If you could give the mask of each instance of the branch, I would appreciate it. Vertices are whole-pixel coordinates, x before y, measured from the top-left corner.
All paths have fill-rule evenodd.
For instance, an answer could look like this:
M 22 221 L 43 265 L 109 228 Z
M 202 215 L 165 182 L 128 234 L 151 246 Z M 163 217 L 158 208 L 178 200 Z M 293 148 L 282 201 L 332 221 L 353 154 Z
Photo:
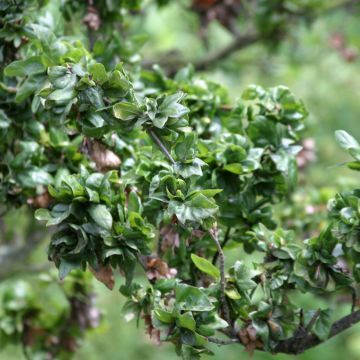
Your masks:
M 219 263 L 220 269 L 220 283 L 221 299 L 222 307 L 225 318 L 231 328 L 232 326 L 232 322 L 230 316 L 229 308 L 227 303 L 226 301 L 225 288 L 226 284 L 225 273 L 225 257 L 217 235 L 217 229 L 213 229 L 208 232 L 215 243 L 219 254 L 220 264 Z
M 360 322 L 360 309 L 342 318 L 334 323 L 331 328 L 329 337 L 325 341 L 318 339 L 314 334 L 307 333 L 305 329 L 301 332 L 297 332 L 297 334 L 290 338 L 282 341 L 278 344 L 272 352 L 274 354 L 280 353 L 296 355 L 300 354 L 307 350 L 323 343 L 355 325 Z M 208 341 L 214 343 L 221 345 L 230 345 L 236 343 L 244 345 L 238 338 L 230 338 L 229 340 L 225 341 L 215 338 L 208 338 Z M 262 348 L 256 348 L 260 351 L 264 351 Z
M 311 348 L 323 343 L 323 341 L 319 339 L 313 334 L 306 333 L 302 336 L 295 336 L 283 341 L 278 344 L 274 351 L 276 353 L 299 354 L 310 348 Z M 356 324 L 360 322 L 360 309 L 342 318 L 334 323 L 331 328 L 330 334 L 327 340 L 335 336 L 351 327 Z
M 254 44 L 260 40 L 260 38 L 257 34 L 253 34 L 249 33 L 251 34 L 240 35 L 235 38 L 232 43 L 222 49 L 218 51 L 208 55 L 198 61 L 194 62 L 194 66 L 196 70 L 204 70 L 210 67 L 219 61 L 222 60 L 230 55 L 235 52 L 242 49 Z
M 225 248 L 224 247 L 227 243 L 230 238 L 230 236 L 229 238 L 231 228 L 229 226 L 226 230 L 222 244 L 221 243 L 221 248 Z M 214 255 L 212 261 L 213 264 L 216 264 L 219 254 L 218 250 Z
M 179 69 L 189 63 L 193 63 L 195 70 L 204 70 L 214 65 L 219 61 L 226 58 L 233 53 L 254 44 L 260 40 L 260 36 L 254 34 L 237 35 L 234 40 L 230 44 L 219 50 L 211 54 L 205 55 L 202 59 L 198 60 L 189 60 L 179 59 L 179 54 L 175 57 L 171 58 L 172 54 L 165 54 L 161 59 L 154 61 L 155 60 L 145 61 L 142 63 L 143 67 L 148 68 L 152 68 L 156 64 L 161 66 L 168 70 L 169 75 L 173 75 Z
M 205 70 L 216 64 L 219 61 L 224 59 L 233 53 L 250 46 L 262 40 L 260 36 L 254 32 L 247 34 L 241 34 L 233 29 L 231 31 L 235 36 L 233 42 L 221 49 L 213 53 L 206 55 L 201 60 L 189 60 L 179 59 L 179 54 L 172 54 L 172 52 L 167 53 L 160 59 L 155 61 L 153 60 L 143 62 L 143 66 L 146 68 L 152 68 L 153 65 L 157 64 L 168 69 L 169 75 L 173 75 L 180 68 L 189 63 L 194 65 L 195 70 Z M 309 16 L 312 21 L 319 17 L 336 11 L 341 9 L 350 10 L 356 5 L 360 4 L 359 0 L 348 0 L 324 9 L 318 13 L 310 14 L 306 11 L 298 12 L 287 11 L 287 9 L 283 9 L 283 11 L 287 12 L 293 17 Z
M 151 138 L 156 144 L 159 148 L 174 166 L 175 162 L 176 163 L 172 156 L 160 139 L 156 134 L 153 129 L 149 128 L 146 131 Z

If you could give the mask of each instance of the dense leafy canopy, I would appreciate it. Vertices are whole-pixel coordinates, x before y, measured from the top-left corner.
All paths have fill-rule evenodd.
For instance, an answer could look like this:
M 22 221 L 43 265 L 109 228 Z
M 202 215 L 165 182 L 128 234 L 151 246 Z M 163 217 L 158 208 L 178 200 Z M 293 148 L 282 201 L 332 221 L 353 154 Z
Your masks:
M 17 3 L 7 0 L 0 4 L 2 55 L 0 129 L 0 190 L 1 202 L 7 207 L 29 203 L 36 207 L 35 218 L 54 228 L 47 254 L 59 270 L 60 280 L 76 269 L 89 270 L 111 290 L 114 285 L 113 271 L 119 269 L 126 279 L 120 290 L 128 299 L 124 309 L 127 318 L 144 318 L 151 336 L 160 341 L 169 341 L 175 344 L 177 352 L 187 359 L 195 359 L 202 353 L 209 353 L 207 342 L 227 342 L 213 337 L 225 334 L 234 342 L 242 343 L 250 353 L 254 348 L 276 353 L 284 340 L 296 337 L 300 327 L 322 341 L 329 337 L 332 323 L 331 309 L 304 311 L 293 304 L 290 295 L 294 292 L 311 292 L 318 295 L 340 291 L 355 293 L 355 284 L 360 281 L 359 208 L 360 190 L 338 194 L 329 203 L 330 224 L 320 235 L 301 241 L 295 233 L 282 228 L 273 215 L 273 207 L 288 197 L 297 185 L 297 155 L 307 113 L 304 105 L 284 85 L 267 89 L 252 84 L 232 106 L 225 88 L 198 75 L 192 65 L 185 66 L 169 77 L 158 65 L 149 70 L 141 68 L 138 50 L 144 39 L 134 38 L 127 43 L 112 28 L 114 21 L 126 23 L 141 6 L 141 2 L 109 1 L 102 7 L 94 1 L 95 17 L 86 22 L 91 33 L 90 44 L 84 44 L 82 35 L 66 32 L 66 25 L 72 12 L 90 15 L 89 9 L 80 2 L 23 0 Z M 23 282 L 4 296 L 4 311 L 0 315 L 1 347 L 9 341 L 23 342 L 27 324 L 36 322 L 41 334 L 48 328 L 60 338 L 69 318 L 63 317 L 57 325 L 44 323 L 47 309 L 34 307 L 31 293 Z M 281 7 L 259 0 L 255 22 L 256 32 L 263 39 L 277 39 L 287 28 L 287 18 L 303 11 L 312 13 L 312 1 L 277 1 Z M 248 254 L 259 253 L 263 260 L 253 264 L 237 261 L 225 272 L 222 247 L 227 244 L 244 249 Z M 355 159 L 347 164 L 351 169 L 360 170 L 360 144 L 343 130 L 335 135 L 340 144 Z M 47 332 L 40 340 L 27 339 L 24 346 L 48 352 Z M 133 278 L 138 265 L 143 268 L 149 281 L 139 284 Z M 103 30 L 96 41 L 92 41 L 97 23 L 101 19 Z M 67 311 L 61 304 L 58 316 Z M 88 293 L 79 279 L 81 292 Z M 340 266 L 344 260 L 351 269 Z

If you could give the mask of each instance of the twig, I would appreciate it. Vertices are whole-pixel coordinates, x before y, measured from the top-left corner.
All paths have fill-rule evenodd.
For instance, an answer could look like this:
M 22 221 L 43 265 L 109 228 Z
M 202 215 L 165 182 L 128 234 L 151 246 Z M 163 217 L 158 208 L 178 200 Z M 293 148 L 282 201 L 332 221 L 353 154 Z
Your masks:
M 208 55 L 202 59 L 194 63 L 195 70 L 204 70 L 210 67 L 214 64 L 223 59 L 229 56 L 230 54 L 254 44 L 261 39 L 259 37 L 257 34 L 249 33 L 251 34 L 240 35 L 236 37 L 232 43 L 220 50 L 212 54 Z
M 146 256 L 138 254 L 137 258 L 139 263 L 145 272 L 145 274 L 148 270 L 146 258 Z
M 31 360 L 31 357 L 28 350 L 26 345 L 24 344 L 22 344 L 22 352 L 26 360 Z
M 230 345 L 236 343 L 240 343 L 240 340 L 235 338 L 233 338 L 226 340 L 219 339 L 211 337 L 209 337 L 207 338 L 209 342 L 214 343 L 220 345 Z
M 172 156 L 160 139 L 156 134 L 152 128 L 149 128 L 146 130 L 148 134 L 156 144 L 159 148 L 174 166 L 175 162 L 176 163 Z
M 351 286 L 350 288 L 351 288 L 352 305 L 351 310 L 352 314 L 354 312 L 357 305 L 357 292 L 355 288 Z
M 219 50 L 211 54 L 206 55 L 203 59 L 197 60 L 189 60 L 179 59 L 179 56 L 172 60 L 169 55 L 170 54 L 165 54 L 161 59 L 154 61 L 146 61 L 142 63 L 143 67 L 148 68 L 152 68 L 153 65 L 157 64 L 164 67 L 168 70 L 169 75 L 175 74 L 178 69 L 184 66 L 189 63 L 192 63 L 196 71 L 197 70 L 204 70 L 214 65 L 219 61 L 227 57 L 232 53 L 247 47 L 254 44 L 261 39 L 259 37 L 257 34 L 246 34 L 237 36 L 230 44 Z
M 319 308 L 314 314 L 307 325 L 306 325 L 305 329 L 307 332 L 311 331 L 311 330 L 319 316 L 320 316 L 321 311 Z
M 221 299 L 222 307 L 225 318 L 231 328 L 232 326 L 232 322 L 230 316 L 229 308 L 226 300 L 225 289 L 226 285 L 225 272 L 225 257 L 222 248 L 218 239 L 217 231 L 216 227 L 215 229 L 209 230 L 209 234 L 215 243 L 219 254 L 220 279 L 220 283 Z
M 270 199 L 265 197 L 265 198 L 262 199 L 258 201 L 250 211 L 253 212 L 255 211 L 270 201 Z
M 230 236 L 229 238 L 231 228 L 229 226 L 226 230 L 223 241 L 221 244 L 221 248 L 225 248 L 224 247 L 227 243 L 230 238 Z M 216 264 L 219 254 L 218 250 L 214 255 L 212 261 L 213 264 Z

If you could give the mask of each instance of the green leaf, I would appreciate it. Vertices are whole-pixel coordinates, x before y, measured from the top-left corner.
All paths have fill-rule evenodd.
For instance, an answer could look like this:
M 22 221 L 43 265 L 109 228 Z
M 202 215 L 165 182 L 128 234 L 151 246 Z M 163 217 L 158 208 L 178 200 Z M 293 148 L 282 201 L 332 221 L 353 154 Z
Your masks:
M 79 263 L 77 262 L 70 262 L 66 260 L 62 259 L 59 266 L 59 276 L 60 280 L 62 280 L 73 270 L 78 269 L 81 267 Z
M 218 207 L 214 201 L 214 200 L 208 198 L 204 195 L 200 193 L 184 203 L 179 202 L 174 200 L 170 201 L 168 206 L 168 210 L 171 215 L 176 215 L 180 222 L 184 224 L 187 220 L 194 221 L 201 221 L 211 217 L 218 211 Z
M 184 98 L 184 94 L 182 93 L 175 93 L 177 94 L 170 95 L 165 97 L 162 102 L 158 109 L 159 113 L 160 113 L 165 117 L 171 117 L 178 118 L 183 116 L 190 111 L 189 110 L 189 109 L 183 105 L 179 104 L 179 100 L 180 101 Z
M 177 325 L 182 328 L 185 328 L 192 331 L 195 331 L 196 327 L 196 322 L 191 312 L 186 312 L 186 313 L 179 315 L 177 319 Z
M 330 333 L 332 322 L 332 312 L 329 308 L 325 310 L 321 310 L 319 315 L 316 320 L 311 330 L 312 333 L 316 335 L 319 339 L 323 341 L 327 339 Z M 312 312 L 308 312 L 307 317 L 310 322 L 313 315 L 314 317 L 315 312 L 316 311 Z
M 33 168 L 33 169 L 19 173 L 18 177 L 20 182 L 21 182 L 24 187 L 32 188 L 38 185 L 49 185 L 53 183 L 53 177 L 46 171 L 40 168 Z
M 64 102 L 68 101 L 72 99 L 76 96 L 76 93 L 73 87 L 68 87 L 66 88 L 54 90 L 47 98 L 48 100 L 52 100 L 58 102 Z
M 123 97 L 127 94 L 131 87 L 131 85 L 129 81 L 120 71 L 116 70 L 111 73 L 109 77 L 109 81 L 105 84 L 106 86 L 106 94 L 108 94 L 114 97 Z
M 210 311 L 215 307 L 210 301 L 207 295 L 201 290 L 199 288 L 184 284 L 177 284 L 175 288 L 175 294 L 177 305 L 180 310 L 189 311 Z
M 128 199 L 128 211 L 131 212 L 136 212 L 141 214 L 142 210 L 142 206 L 141 201 L 139 197 L 135 191 L 131 191 L 129 194 Z
M 64 129 L 56 129 L 58 128 L 51 127 L 50 130 L 50 140 L 53 146 L 56 147 L 64 147 L 70 145 L 70 141 L 68 136 L 64 131 Z
M 196 137 L 195 133 L 191 133 L 186 135 L 185 139 L 182 140 L 177 143 L 174 149 L 175 153 L 177 157 L 180 161 L 184 161 L 188 159 L 192 159 L 195 155 L 195 145 Z
M 219 269 L 206 259 L 198 256 L 195 254 L 191 254 L 191 258 L 196 267 L 201 271 L 213 277 L 218 281 L 220 278 L 220 273 Z
M 337 140 L 340 146 L 347 150 L 351 148 L 355 148 L 354 149 L 360 148 L 360 146 L 356 139 L 345 131 L 343 130 L 337 130 L 335 133 L 336 140 Z
M 111 214 L 105 205 L 97 204 L 98 205 L 93 204 L 95 205 L 91 205 L 88 211 L 91 217 L 95 222 L 96 224 L 105 229 L 109 231 L 111 231 L 112 227 L 113 219 Z
M 173 323 L 174 322 L 174 318 L 171 312 L 166 311 L 160 308 L 154 310 L 154 313 L 157 319 L 164 323 L 169 324 Z
M 34 75 L 30 76 L 25 80 L 17 91 L 16 95 L 15 100 L 16 103 L 20 103 L 27 99 L 27 98 L 39 89 L 43 83 L 45 77 L 41 75 Z
M 62 183 L 64 183 L 70 188 L 72 192 L 74 197 L 83 196 L 86 194 L 85 188 L 80 182 L 78 176 L 74 175 L 64 175 L 62 179 Z
M 203 166 L 207 164 L 199 158 L 195 158 L 191 163 L 182 163 L 176 162 L 175 166 L 174 167 L 175 171 L 180 174 L 183 178 L 188 178 L 194 175 L 197 176 L 203 176 L 202 167 Z
M 256 331 L 257 336 L 259 336 L 263 341 L 265 345 L 266 346 L 269 336 L 269 329 L 267 324 L 265 321 L 258 319 L 253 319 L 252 324 Z
M 229 271 L 230 275 L 234 276 L 237 285 L 240 290 L 243 291 L 254 289 L 257 285 L 255 281 L 251 280 L 257 275 L 257 272 L 253 270 L 250 270 L 244 263 L 240 261 L 236 261 L 234 265 Z
M 89 71 L 94 81 L 100 84 L 104 83 L 107 79 L 107 73 L 105 68 L 103 64 L 99 63 L 96 63 L 89 66 Z
M 36 209 L 34 216 L 35 215 L 36 220 L 41 221 L 47 221 L 51 219 L 52 217 L 49 210 L 40 208 L 42 209 Z
M 9 284 L 3 293 L 2 300 L 4 309 L 12 311 L 17 311 L 26 309 L 28 307 L 35 306 L 33 305 L 35 298 L 35 294 L 33 289 L 29 283 L 22 280 L 17 280 Z
M 70 205 L 62 204 L 56 204 L 51 211 L 51 217 L 48 221 L 46 225 L 47 226 L 51 226 L 60 224 L 62 222 L 70 216 L 72 207 Z
M 22 77 L 37 74 L 44 72 L 46 68 L 45 67 L 42 61 L 42 57 L 40 56 L 34 56 L 24 60 L 18 60 L 13 62 L 7 66 L 4 70 L 5 75 L 10 77 L 11 76 L 17 76 Z
M 113 113 L 115 117 L 121 120 L 126 121 L 132 120 L 138 117 L 141 113 L 141 112 L 137 107 L 137 106 L 131 103 L 127 102 L 122 102 L 115 104 L 113 107 Z
M 252 84 L 253 85 L 249 85 L 243 92 L 242 95 L 242 99 L 247 100 L 253 100 L 264 97 L 266 93 L 264 89 L 260 86 Z
M 223 167 L 223 169 L 229 172 L 236 174 L 242 174 L 243 172 L 243 168 L 241 164 L 237 163 L 231 163 L 233 164 L 228 164 Z

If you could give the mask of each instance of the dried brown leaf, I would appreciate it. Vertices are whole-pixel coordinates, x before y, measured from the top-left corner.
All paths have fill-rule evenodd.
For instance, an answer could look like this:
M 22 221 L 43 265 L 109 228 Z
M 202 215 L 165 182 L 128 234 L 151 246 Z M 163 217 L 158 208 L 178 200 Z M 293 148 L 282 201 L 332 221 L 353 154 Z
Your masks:
M 113 271 L 110 265 L 105 265 L 107 266 L 101 265 L 98 270 L 93 269 L 95 268 L 89 267 L 89 268 L 92 273 L 96 278 L 97 280 L 101 282 L 111 290 L 112 290 L 115 284 L 115 281 Z
M 121 160 L 118 155 L 117 155 L 112 151 L 108 149 L 105 145 L 98 141 L 94 140 L 90 140 L 86 139 L 85 146 L 87 147 L 87 151 L 90 157 L 95 163 L 98 171 L 105 172 L 114 169 L 118 169 L 121 164 Z

